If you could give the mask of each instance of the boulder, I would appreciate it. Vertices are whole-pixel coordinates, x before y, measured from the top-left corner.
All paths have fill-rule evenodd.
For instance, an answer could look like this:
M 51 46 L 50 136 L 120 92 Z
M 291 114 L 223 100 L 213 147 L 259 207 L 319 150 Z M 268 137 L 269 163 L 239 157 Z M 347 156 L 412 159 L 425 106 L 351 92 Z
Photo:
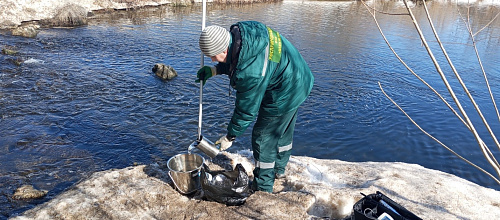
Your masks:
M 39 25 L 29 24 L 27 25 L 22 25 L 17 27 L 12 30 L 12 35 L 26 37 L 31 38 L 35 38 L 37 35 L 39 31 L 38 32 Z
M 47 193 L 47 191 L 45 190 L 38 190 L 33 188 L 33 186 L 29 185 L 23 185 L 15 191 L 14 196 L 13 194 L 12 199 L 16 200 L 20 200 L 37 199 L 44 197 Z
M 155 64 L 153 68 L 152 67 L 152 72 L 156 74 L 156 76 L 157 76 L 164 80 L 169 80 L 177 76 L 178 75 L 174 68 L 168 65 L 162 64 Z
M 17 66 L 21 66 L 24 61 L 25 60 L 19 57 L 15 57 L 13 58 L 7 58 L 6 60 L 11 63 Z
M 6 47 L 2 48 L 1 53 L 5 55 L 14 55 L 18 54 L 18 52 L 14 47 L 8 46 L 4 46 Z

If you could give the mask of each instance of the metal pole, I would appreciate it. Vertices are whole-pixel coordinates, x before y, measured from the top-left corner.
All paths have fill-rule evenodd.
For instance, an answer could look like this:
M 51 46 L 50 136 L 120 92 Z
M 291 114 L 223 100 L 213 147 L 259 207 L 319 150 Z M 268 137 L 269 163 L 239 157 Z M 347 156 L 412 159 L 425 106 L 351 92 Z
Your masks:
M 203 93 L 202 95 L 203 87 L 203 80 L 200 80 L 200 89 L 199 108 L 199 114 L 198 133 L 198 141 L 201 141 L 202 139 L 201 135 L 202 117 L 202 99 Z M 201 29 L 202 31 L 205 27 L 206 17 L 206 0 L 202 0 L 202 25 Z M 201 57 L 201 64 L 200 68 L 204 66 L 204 56 L 202 52 Z

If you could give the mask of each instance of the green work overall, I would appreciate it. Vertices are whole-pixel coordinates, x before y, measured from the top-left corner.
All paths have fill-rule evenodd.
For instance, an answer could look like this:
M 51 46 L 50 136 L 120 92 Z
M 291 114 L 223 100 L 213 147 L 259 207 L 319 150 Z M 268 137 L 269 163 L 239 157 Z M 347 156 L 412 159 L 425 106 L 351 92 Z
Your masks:
M 252 135 L 252 144 L 253 154 L 255 161 L 253 188 L 260 191 L 272 192 L 274 183 L 275 174 L 284 174 L 286 166 L 290 157 L 292 148 L 293 136 L 294 129 L 297 116 L 297 110 L 295 110 L 280 116 L 261 116 L 259 115 L 254 127 Z
M 258 116 L 252 135 L 252 145 L 254 157 L 256 161 L 256 167 L 254 171 L 256 188 L 263 191 L 272 192 L 275 173 L 283 173 L 290 156 L 294 128 L 297 115 L 297 110 L 307 97 L 312 89 L 314 78 L 306 62 L 295 47 L 283 36 L 260 22 L 253 21 L 237 22 L 230 27 L 231 41 L 227 55 L 227 62 L 216 64 L 217 74 L 229 75 L 231 85 L 236 91 L 235 108 L 230 122 L 227 128 L 227 135 L 231 137 L 240 136 L 253 121 Z

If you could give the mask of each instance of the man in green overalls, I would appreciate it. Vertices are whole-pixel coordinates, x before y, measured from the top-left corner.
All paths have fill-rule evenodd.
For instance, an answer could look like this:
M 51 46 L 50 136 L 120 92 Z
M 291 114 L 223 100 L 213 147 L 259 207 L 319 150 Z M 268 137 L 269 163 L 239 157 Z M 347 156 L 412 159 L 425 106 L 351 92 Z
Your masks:
M 260 191 L 272 192 L 275 178 L 285 178 L 285 169 L 291 154 L 293 135 L 297 114 L 298 107 L 305 101 L 313 86 L 314 78 L 307 64 L 296 48 L 285 38 L 275 31 L 263 24 L 255 21 L 237 22 L 230 27 L 230 31 L 218 26 L 210 26 L 205 28 L 200 35 L 199 46 L 204 55 L 219 63 L 215 67 L 205 66 L 198 71 L 197 82 L 205 83 L 207 79 L 215 75 L 225 74 L 229 76 L 231 86 L 237 91 L 234 111 L 230 122 L 227 128 L 227 134 L 221 137 L 215 144 L 220 144 L 221 150 L 225 150 L 231 146 L 236 137 L 240 136 L 253 121 L 257 118 L 252 134 L 252 148 L 255 161 L 253 188 Z

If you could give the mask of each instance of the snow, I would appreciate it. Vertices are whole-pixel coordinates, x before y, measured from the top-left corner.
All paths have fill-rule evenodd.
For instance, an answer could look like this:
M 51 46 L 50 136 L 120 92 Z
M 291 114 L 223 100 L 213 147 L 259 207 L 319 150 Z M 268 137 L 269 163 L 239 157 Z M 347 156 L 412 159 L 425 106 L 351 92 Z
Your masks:
M 45 19 L 54 17 L 59 9 L 70 4 L 78 5 L 84 8 L 89 12 L 96 10 L 107 9 L 124 9 L 132 7 L 153 6 L 168 4 L 172 2 L 171 0 L 136 0 L 124 1 L 102 0 L 80 0 L 78 1 L 68 0 L 0 0 L 0 28 L 5 28 L 20 25 L 22 21 L 28 21 Z M 435 0 L 431 2 L 441 2 L 445 3 L 450 2 L 458 4 L 476 4 L 480 7 L 495 5 L 500 5 L 500 1 L 496 0 Z M 413 6 L 414 2 L 408 2 Z M 202 0 L 197 0 L 194 2 L 199 2 Z M 293 0 L 283 0 L 286 1 L 295 1 Z
M 423 219 L 500 219 L 500 192 L 443 172 L 424 168 L 420 165 L 403 163 L 371 162 L 354 163 L 337 160 L 324 160 L 307 157 L 292 156 L 286 170 L 287 178 L 276 181 L 274 193 L 257 192 L 250 196 L 244 205 L 232 207 L 194 197 L 189 197 L 178 193 L 172 185 L 164 166 L 155 165 L 130 167 L 122 169 L 99 172 L 49 201 L 34 208 L 13 219 L 181 219 L 303 219 L 321 217 L 340 219 L 350 214 L 354 203 L 363 197 L 360 193 L 369 194 L 380 191 Z M 127 7 L 126 3 L 119 3 L 109 0 L 46 0 L 42 1 L 24 0 L 0 0 L 0 21 L 19 25 L 21 21 L 36 20 L 53 17 L 57 9 L 70 4 L 78 4 L 89 11 L 107 8 L 123 9 Z M 251 177 L 253 168 L 252 152 L 247 150 L 235 154 L 225 153 L 231 160 L 231 166 L 241 163 Z M 145 5 L 153 5 L 169 3 L 164 0 L 140 1 Z M 499 1 L 490 0 L 479 2 L 497 4 Z M 38 59 L 29 62 L 38 63 Z
M 318 217 L 336 219 L 341 219 L 351 214 L 354 203 L 363 197 L 360 193 L 369 194 L 380 191 L 421 218 L 426 219 L 497 219 L 500 215 L 500 192 L 492 189 L 483 187 L 461 178 L 440 171 L 428 169 L 416 164 L 377 162 L 354 163 L 337 160 L 326 160 L 307 157 L 292 156 L 286 170 L 287 178 L 275 181 L 274 193 L 257 192 L 251 195 L 242 206 L 230 206 L 202 199 L 200 192 L 194 196 L 183 195 L 177 192 L 167 177 L 168 167 L 159 165 L 138 166 L 99 172 L 49 201 L 12 219 L 52 219 L 56 218 L 71 219 L 91 218 L 96 219 L 183 219 L 310 219 Z M 240 162 L 250 174 L 253 168 L 253 161 L 249 152 L 235 153 L 224 152 L 233 167 Z
M 125 3 L 128 1 L 99 0 L 80 0 L 78 1 L 68 0 L 0 0 L 0 28 L 4 28 L 7 26 L 11 26 L 10 22 L 15 25 L 20 25 L 22 21 L 28 21 L 45 19 L 54 17 L 59 9 L 70 4 L 78 5 L 84 8 L 89 12 L 102 9 L 123 9 L 130 8 L 130 4 Z M 171 3 L 171 0 L 136 0 L 128 2 L 134 3 L 134 6 L 154 6 Z

